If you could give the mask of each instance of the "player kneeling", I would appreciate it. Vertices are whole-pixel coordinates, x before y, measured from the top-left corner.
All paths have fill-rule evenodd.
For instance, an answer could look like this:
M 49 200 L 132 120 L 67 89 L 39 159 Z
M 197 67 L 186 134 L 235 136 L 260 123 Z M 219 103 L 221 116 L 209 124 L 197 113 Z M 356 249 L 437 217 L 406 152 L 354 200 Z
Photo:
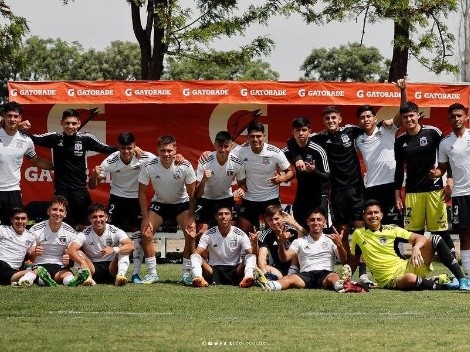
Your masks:
M 88 215 L 91 225 L 84 229 L 71 243 L 68 250 L 70 258 L 77 266 L 83 270 L 90 270 L 91 275 L 82 285 L 89 286 L 99 283 L 104 283 L 109 284 L 114 282 L 116 286 L 121 286 L 127 283 L 126 273 L 129 266 L 129 255 L 134 250 L 134 246 L 133 242 L 124 231 L 114 226 L 106 223 L 108 218 L 106 208 L 103 204 L 95 203 L 89 207 Z
M 253 269 L 256 263 L 256 257 L 252 252 L 251 244 L 247 235 L 240 229 L 232 225 L 232 210 L 226 207 L 220 207 L 215 215 L 217 222 L 217 226 L 211 228 L 202 235 L 194 254 L 191 255 L 192 284 L 196 287 L 207 287 L 209 282 L 213 284 L 230 285 L 238 285 L 243 288 L 252 287 L 254 282 L 253 275 Z M 196 237 L 196 230 L 189 234 Z M 209 257 L 208 261 L 202 258 L 207 256 Z M 244 254 L 244 260 L 241 259 Z

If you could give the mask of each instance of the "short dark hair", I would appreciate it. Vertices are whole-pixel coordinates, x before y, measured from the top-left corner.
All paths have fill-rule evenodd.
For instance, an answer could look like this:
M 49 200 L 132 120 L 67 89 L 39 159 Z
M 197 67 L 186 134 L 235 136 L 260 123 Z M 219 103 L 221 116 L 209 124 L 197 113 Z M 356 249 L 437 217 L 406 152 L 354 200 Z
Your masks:
M 336 106 L 328 106 L 326 107 L 325 107 L 322 113 L 322 117 L 323 116 L 333 113 L 341 114 L 341 110 Z
M 310 120 L 304 117 L 296 117 L 292 122 L 292 128 L 294 129 L 298 129 L 304 127 L 308 127 L 309 129 L 311 125 Z
M 60 194 L 58 195 L 54 195 L 48 204 L 48 208 L 55 204 L 55 203 L 63 205 L 66 211 L 68 212 L 69 210 L 69 205 L 68 201 L 66 197 Z
M 130 132 L 125 131 L 125 132 L 120 133 L 118 137 L 118 143 L 125 146 L 131 144 L 135 142 L 135 136 Z
M 103 211 L 103 212 L 107 213 L 107 208 L 104 204 L 100 203 L 93 203 L 93 204 L 89 206 L 88 211 L 88 216 L 92 215 L 94 213 L 99 211 Z
M 306 221 L 312 214 L 314 214 L 315 213 L 323 215 L 323 216 L 326 220 L 327 216 L 324 210 L 320 208 L 315 208 L 311 210 L 307 213 Z
M 24 213 L 28 216 L 28 213 L 25 207 L 21 205 L 15 205 L 10 211 L 10 219 L 13 219 L 17 214 Z
M 76 117 L 78 120 L 80 117 L 78 111 L 74 109 L 68 109 L 64 111 L 63 110 L 61 121 L 69 117 Z
M 228 142 L 230 142 L 232 141 L 232 137 L 230 133 L 227 131 L 220 131 L 216 134 L 215 139 L 215 143 L 219 145 L 222 145 Z
M 413 112 L 419 113 L 419 109 L 418 105 L 412 102 L 408 101 L 401 105 L 400 108 L 399 113 L 402 114 Z
M 378 200 L 374 199 L 370 199 L 366 201 L 365 200 L 363 211 L 366 212 L 367 208 L 371 207 L 372 206 L 378 206 L 381 212 L 383 212 L 381 203 Z
M 19 113 L 21 115 L 23 111 L 23 106 L 18 103 L 14 101 L 10 101 L 3 106 L 3 114 L 4 114 L 11 111 L 15 111 Z
M 362 113 L 366 111 L 370 111 L 374 117 L 375 115 L 376 117 L 376 109 L 369 105 L 361 105 L 356 111 L 356 117 L 359 118 Z
M 174 136 L 170 135 L 163 135 L 159 137 L 157 144 L 158 148 L 159 148 L 165 145 L 171 144 L 176 145 L 176 140 Z
M 463 110 L 464 112 L 466 111 L 465 108 L 462 104 L 458 103 L 455 103 L 451 104 L 448 108 L 448 112 L 449 114 L 453 112 L 455 110 Z
M 272 204 L 267 207 L 265 211 L 265 216 L 268 217 L 272 217 L 277 214 L 282 214 L 283 210 L 281 206 L 281 205 L 276 204 Z
M 260 132 L 264 133 L 265 131 L 264 125 L 261 123 L 256 121 L 251 123 L 247 126 L 247 130 L 248 134 L 252 132 L 253 131 Z

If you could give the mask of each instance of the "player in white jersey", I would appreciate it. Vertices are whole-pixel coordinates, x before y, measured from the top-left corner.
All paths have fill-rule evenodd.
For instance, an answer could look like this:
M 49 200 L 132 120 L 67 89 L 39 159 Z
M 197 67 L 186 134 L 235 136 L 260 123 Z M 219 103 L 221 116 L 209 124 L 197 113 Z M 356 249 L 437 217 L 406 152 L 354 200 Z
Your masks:
M 264 289 L 271 290 L 284 290 L 292 288 L 311 288 L 334 289 L 338 291 L 343 289 L 343 283 L 338 274 L 334 270 L 335 260 L 336 256 L 343 263 L 347 262 L 347 252 L 342 243 L 342 235 L 335 233 L 327 236 L 323 232 L 324 225 L 326 224 L 326 217 L 323 210 L 317 208 L 311 211 L 308 216 L 307 220 L 310 230 L 309 234 L 310 235 L 294 240 L 287 250 L 284 243 L 289 240 L 291 234 L 284 232 L 278 236 L 279 246 L 278 245 L 279 256 L 282 261 L 286 262 L 297 256 L 301 272 L 287 275 L 276 281 L 268 281 L 259 269 L 255 269 L 255 279 Z
M 470 135 L 469 130 L 466 126 L 468 122 L 468 117 L 465 108 L 462 104 L 456 103 L 449 106 L 448 111 L 449 122 L 453 131 L 440 142 L 439 149 L 438 167 L 430 172 L 430 178 L 438 178 L 450 167 L 452 171 L 453 180 L 452 195 L 453 222 L 458 231 L 460 242 L 460 252 L 462 264 L 466 278 L 470 278 Z
M 62 283 L 66 286 L 77 286 L 82 284 L 88 277 L 90 272 L 86 270 L 81 271 L 75 278 L 73 273 L 69 270 L 70 258 L 67 252 L 67 248 L 76 236 L 75 230 L 69 225 L 63 222 L 67 213 L 68 205 L 67 199 L 61 195 L 55 195 L 49 203 L 47 211 L 49 218 L 32 226 L 29 231 L 34 235 L 37 244 L 35 250 L 34 271 L 38 276 L 38 284 L 41 286 L 57 286 L 57 283 Z
M 195 253 L 191 255 L 191 264 L 192 268 L 193 286 L 198 287 L 207 287 L 209 282 L 213 284 L 232 285 L 238 285 L 243 288 L 251 287 L 253 284 L 253 269 L 256 264 L 256 257 L 252 252 L 251 244 L 247 235 L 240 229 L 232 225 L 232 212 L 230 208 L 221 206 L 216 213 L 217 226 L 211 228 L 202 235 Z M 208 255 L 208 262 L 202 257 Z M 244 256 L 244 260 L 240 259 Z
M 364 130 L 364 133 L 356 138 L 356 147 L 362 155 L 366 168 L 366 173 L 364 178 L 365 188 L 365 200 L 371 199 L 375 199 L 379 201 L 385 211 L 383 222 L 385 224 L 393 223 L 399 225 L 400 223 L 399 213 L 395 206 L 395 196 L 394 177 L 396 164 L 394 150 L 395 136 L 402 123 L 400 114 L 398 112 L 392 119 L 386 120 L 378 124 L 375 108 L 369 105 L 362 105 L 356 111 L 356 117 L 358 118 L 360 127 Z M 406 79 L 400 79 L 394 84 L 401 90 L 401 105 L 407 101 Z
M 155 155 L 149 152 L 142 152 L 137 156 L 135 150 L 136 149 L 135 136 L 129 132 L 122 132 L 118 137 L 118 151 L 111 154 L 98 166 L 94 170 L 94 172 L 89 181 L 89 186 L 92 190 L 105 180 L 109 174 L 111 177 L 111 186 L 110 195 L 108 203 L 108 215 L 110 223 L 126 231 L 134 232 L 133 237 L 135 249 L 133 256 L 134 263 L 133 272 L 131 280 L 134 283 L 142 283 L 139 274 L 144 255 L 141 243 L 140 232 L 136 233 L 140 228 L 141 214 L 138 196 L 139 185 L 138 178 L 143 163 L 156 157 Z
M 68 251 L 70 257 L 80 269 L 90 269 L 92 277 L 87 278 L 83 285 L 93 285 L 96 283 L 115 283 L 116 286 L 121 286 L 127 283 L 126 273 L 129 266 L 129 256 L 135 248 L 133 242 L 124 231 L 112 225 L 106 223 L 108 218 L 106 208 L 103 204 L 96 203 L 91 205 L 88 212 L 91 225 L 86 228 L 76 236 L 69 246 Z
M 19 125 L 22 119 L 22 106 L 15 102 L 9 102 L 3 106 L 3 128 L 0 128 L 0 220 L 2 224 L 6 225 L 10 224 L 9 213 L 12 207 L 22 204 L 20 186 L 21 172 L 21 168 L 25 155 L 32 163 L 32 164 L 43 169 L 53 169 L 52 163 L 38 156 L 37 156 L 32 139 L 18 129 Z
M 243 164 L 239 158 L 231 152 L 232 146 L 232 137 L 228 131 L 221 131 L 216 134 L 214 145 L 215 151 L 209 153 L 199 160 L 196 175 L 196 186 L 195 195 L 198 199 L 197 202 L 196 215 L 198 227 L 198 235 L 204 233 L 210 226 L 216 226 L 215 214 L 220 205 L 224 205 L 232 209 L 235 221 L 237 216 L 235 208 L 234 196 L 243 197 L 245 186 L 245 172 Z M 234 193 L 231 186 L 235 179 L 239 187 Z
M 34 259 L 34 254 L 36 243 L 34 236 L 25 228 L 28 221 L 28 216 L 24 208 L 18 206 L 12 208 L 10 218 L 12 225 L 10 226 L 0 225 L 0 284 L 18 284 L 25 287 L 32 285 L 36 275 L 30 270 L 20 270 L 25 258 L 31 261 Z
M 279 148 L 264 142 L 265 136 L 264 125 L 258 122 L 253 122 L 246 128 L 249 136 L 249 144 L 237 147 L 233 151 L 244 164 L 246 177 L 246 191 L 243 198 L 239 216 L 239 227 L 246 233 L 253 230 L 253 226 L 259 227 L 259 218 L 264 215 L 266 208 L 272 204 L 280 204 L 279 193 L 279 187 L 281 183 L 287 182 L 293 178 L 294 174 L 289 162 L 283 152 Z M 282 170 L 286 173 L 283 175 L 279 174 Z
M 166 220 L 175 219 L 184 233 L 185 243 L 183 254 L 183 272 L 182 283 L 191 285 L 191 271 L 190 255 L 194 252 L 195 238 L 189 235 L 188 229 L 195 230 L 194 212 L 196 203 L 194 195 L 196 180 L 194 169 L 188 161 L 184 161 L 180 165 L 175 165 L 176 143 L 175 137 L 168 135 L 163 135 L 158 140 L 158 156 L 144 164 L 139 175 L 139 201 L 143 219 L 141 225 L 142 243 L 149 273 L 143 280 L 143 283 L 158 283 L 155 252 L 153 244 L 153 234 Z M 151 183 L 155 192 L 150 205 L 147 207 L 147 186 Z

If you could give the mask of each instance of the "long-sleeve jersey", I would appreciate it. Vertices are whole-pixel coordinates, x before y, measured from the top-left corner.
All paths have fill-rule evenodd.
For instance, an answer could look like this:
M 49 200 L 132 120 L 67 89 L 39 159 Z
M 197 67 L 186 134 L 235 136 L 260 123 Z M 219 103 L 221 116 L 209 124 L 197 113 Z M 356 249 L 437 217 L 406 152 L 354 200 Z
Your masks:
M 52 132 L 48 133 L 32 135 L 31 137 L 34 143 L 52 149 L 52 155 L 54 166 L 54 179 L 55 189 L 66 190 L 85 189 L 87 185 L 87 175 L 86 152 L 92 151 L 109 155 L 118 149 L 115 147 L 111 147 L 103 143 L 90 133 L 84 132 L 78 132 L 72 136 L 65 135 L 64 133 Z

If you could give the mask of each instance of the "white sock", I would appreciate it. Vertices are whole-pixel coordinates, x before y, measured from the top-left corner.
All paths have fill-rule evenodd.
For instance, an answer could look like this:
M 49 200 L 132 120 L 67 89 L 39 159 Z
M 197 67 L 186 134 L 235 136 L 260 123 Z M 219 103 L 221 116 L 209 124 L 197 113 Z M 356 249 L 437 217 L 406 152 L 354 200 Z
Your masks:
M 200 255 L 198 254 L 192 254 L 190 258 L 191 268 L 191 273 L 193 278 L 200 277 L 202 277 L 202 259 Z
M 129 255 L 126 255 L 118 254 L 118 275 L 120 275 L 125 276 L 129 267 L 130 263 Z
M 191 259 L 185 258 L 183 258 L 183 274 L 190 274 L 191 272 L 192 265 L 191 264 Z
M 245 262 L 244 277 L 248 277 L 253 278 L 253 270 L 256 265 L 256 256 L 253 254 L 247 254 L 245 257 Z
M 135 249 L 133 252 L 133 265 L 134 263 L 133 271 L 133 275 L 136 274 L 140 274 L 140 270 L 142 265 L 144 255 L 143 250 L 140 239 L 134 239 L 134 243 Z
M 470 278 L 470 249 L 463 250 L 461 249 L 460 253 L 462 266 L 463 268 L 464 274 L 466 278 Z
M 153 275 L 157 275 L 156 268 L 157 264 L 156 263 L 156 258 L 154 255 L 153 257 L 149 257 L 145 259 L 146 261 L 149 273 Z
M 342 290 L 344 286 L 343 287 L 344 280 L 340 280 L 336 281 L 334 285 L 334 289 L 335 291 L 339 291 Z
M 74 275 L 70 275 L 66 276 L 63 280 L 63 284 L 64 286 L 68 286 L 71 280 L 72 281 L 74 279 Z
M 277 281 L 269 281 L 269 283 L 268 283 L 271 287 L 273 290 L 274 291 L 281 291 L 282 288 L 280 283 Z
M 41 278 L 39 276 L 38 281 L 38 285 L 41 286 L 45 286 L 45 284 Z
M 20 283 L 26 280 L 32 282 L 36 279 L 37 275 L 33 272 L 32 271 L 28 271 L 27 273 L 20 278 L 18 282 Z
M 295 274 L 299 272 L 299 267 L 295 265 L 291 265 L 288 270 L 287 276 L 288 275 L 293 274 Z

